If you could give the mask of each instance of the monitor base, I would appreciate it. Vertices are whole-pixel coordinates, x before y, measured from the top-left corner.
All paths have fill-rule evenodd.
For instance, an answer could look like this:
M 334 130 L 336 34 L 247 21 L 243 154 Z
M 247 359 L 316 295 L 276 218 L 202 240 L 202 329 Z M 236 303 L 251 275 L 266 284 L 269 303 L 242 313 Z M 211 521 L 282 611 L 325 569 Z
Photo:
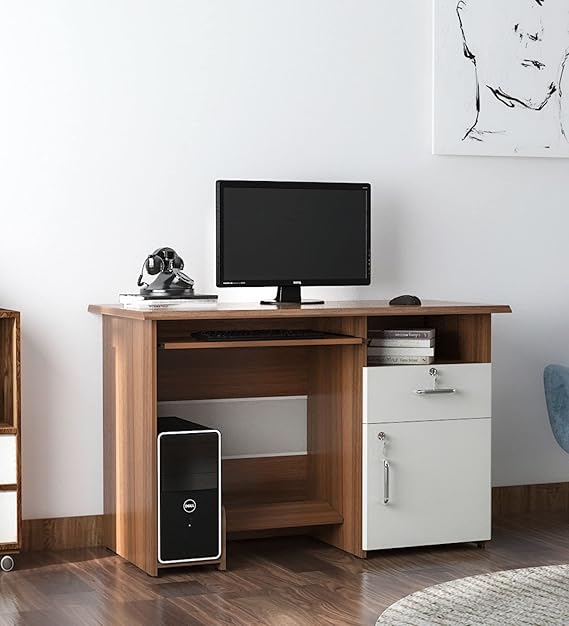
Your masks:
M 279 286 L 277 289 L 277 294 L 275 300 L 264 300 L 260 301 L 260 305 L 272 305 L 276 306 L 297 304 L 295 305 L 311 305 L 324 304 L 324 300 L 305 300 L 301 298 L 301 289 L 299 285 L 293 285 L 291 286 Z
M 280 301 L 276 300 L 261 300 L 260 303 L 262 305 L 285 306 L 298 305 L 316 305 L 325 304 L 324 300 L 321 300 L 303 299 L 299 302 L 294 302 Z

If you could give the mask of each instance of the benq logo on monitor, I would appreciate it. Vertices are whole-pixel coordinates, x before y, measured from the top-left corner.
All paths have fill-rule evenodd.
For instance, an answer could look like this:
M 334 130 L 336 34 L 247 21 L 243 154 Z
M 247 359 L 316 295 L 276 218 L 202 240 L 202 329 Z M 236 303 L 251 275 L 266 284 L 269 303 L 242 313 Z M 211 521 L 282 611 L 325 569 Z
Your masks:
M 187 513 L 192 513 L 196 511 L 197 505 L 194 499 L 188 499 L 184 501 L 183 506 L 183 510 Z

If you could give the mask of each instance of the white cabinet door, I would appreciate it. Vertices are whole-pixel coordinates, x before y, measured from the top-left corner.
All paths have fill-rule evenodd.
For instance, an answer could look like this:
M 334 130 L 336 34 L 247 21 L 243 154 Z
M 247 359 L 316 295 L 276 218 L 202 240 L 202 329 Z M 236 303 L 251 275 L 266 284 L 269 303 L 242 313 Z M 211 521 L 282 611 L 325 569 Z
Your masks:
M 374 424 L 364 426 L 363 459 L 363 549 L 367 550 L 488 540 L 491 535 L 491 419 L 476 419 Z M 389 466 L 384 466 L 381 441 L 377 438 L 380 432 L 385 433 L 387 443 L 386 454 Z
M 364 390 L 363 401 L 363 423 L 416 421 L 491 417 L 491 363 L 467 363 L 465 364 L 441 364 L 421 366 L 385 366 L 364 368 L 363 377 Z M 433 367 L 437 370 L 436 387 L 434 389 L 434 377 L 429 374 Z
M 16 435 L 0 435 L 0 485 L 15 485 L 17 482 L 17 468 L 16 445 Z
M 10 544 L 17 543 L 18 539 L 17 493 L 13 491 L 0 492 L 0 544 Z

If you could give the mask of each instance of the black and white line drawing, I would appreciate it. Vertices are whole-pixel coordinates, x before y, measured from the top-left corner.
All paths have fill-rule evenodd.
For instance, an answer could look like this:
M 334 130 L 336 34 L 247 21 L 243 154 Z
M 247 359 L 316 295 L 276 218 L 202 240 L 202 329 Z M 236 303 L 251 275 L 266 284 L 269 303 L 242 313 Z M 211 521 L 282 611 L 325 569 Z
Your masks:
M 569 51 L 569 0 L 435 0 L 435 153 L 569 156 L 569 126 L 563 119 L 563 84 Z M 458 71 L 470 75 L 470 83 L 456 79 Z M 461 65 L 451 58 L 452 53 L 462 56 Z M 447 119 L 447 123 L 438 116 L 442 109 Z M 456 83 L 457 91 L 452 93 L 452 83 Z M 471 89 L 470 96 L 459 92 Z M 456 104 L 456 111 L 452 110 L 452 99 Z M 441 98 L 451 99 L 443 104 Z

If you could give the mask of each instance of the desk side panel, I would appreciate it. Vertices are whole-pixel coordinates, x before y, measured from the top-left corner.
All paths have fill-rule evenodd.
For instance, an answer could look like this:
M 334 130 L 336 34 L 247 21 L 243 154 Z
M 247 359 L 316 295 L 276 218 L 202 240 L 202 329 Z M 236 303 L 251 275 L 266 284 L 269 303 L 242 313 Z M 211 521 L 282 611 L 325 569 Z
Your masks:
M 320 539 L 359 557 L 366 557 L 362 545 L 362 385 L 363 367 L 365 363 L 366 345 L 348 346 L 314 349 L 310 364 L 308 402 L 308 479 L 310 496 L 315 499 L 328 501 L 343 517 L 343 523 L 314 532 Z M 367 334 L 367 318 L 348 318 L 337 320 L 333 326 L 328 325 L 322 329 L 365 338 Z
M 104 539 L 107 546 L 151 575 L 157 575 L 156 450 L 157 421 L 156 378 L 156 327 L 154 321 L 135 320 L 103 316 L 104 490 Z

